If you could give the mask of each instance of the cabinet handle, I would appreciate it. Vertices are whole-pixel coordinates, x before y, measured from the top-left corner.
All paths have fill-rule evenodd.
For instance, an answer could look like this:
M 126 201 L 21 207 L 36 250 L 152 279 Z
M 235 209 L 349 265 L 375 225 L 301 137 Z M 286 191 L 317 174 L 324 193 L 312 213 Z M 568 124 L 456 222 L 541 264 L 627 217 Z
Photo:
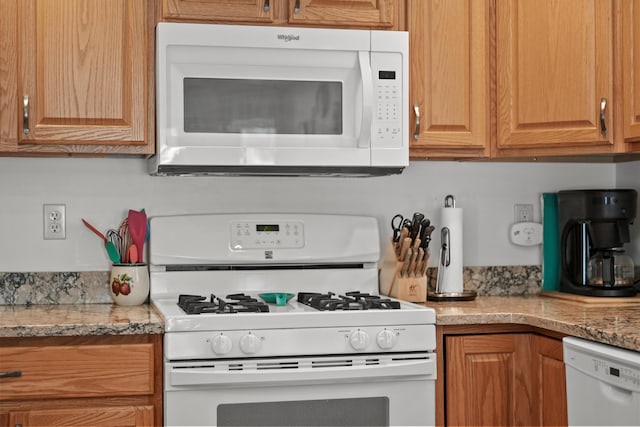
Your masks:
M 605 117 L 605 113 L 607 101 L 607 98 L 602 97 L 604 98 L 601 98 L 600 107 L 600 120 L 601 132 L 602 136 L 606 136 L 607 132 Z
M 23 100 L 23 134 L 28 135 L 30 131 L 29 126 L 29 97 L 28 95 L 24 95 Z
M 294 8 L 294 12 L 295 14 L 299 14 L 300 12 L 300 0 L 296 0 Z
M 16 371 L 14 371 L 0 372 L 0 378 L 15 377 L 20 377 L 22 376 L 22 372 L 18 370 Z
M 270 8 L 270 0 L 264 0 L 264 4 L 263 8 L 264 12 L 269 12 Z
M 415 121 L 415 128 L 413 137 L 415 140 L 419 140 L 420 136 L 421 121 L 420 108 L 418 104 L 414 104 L 414 106 L 413 106 L 416 118 Z

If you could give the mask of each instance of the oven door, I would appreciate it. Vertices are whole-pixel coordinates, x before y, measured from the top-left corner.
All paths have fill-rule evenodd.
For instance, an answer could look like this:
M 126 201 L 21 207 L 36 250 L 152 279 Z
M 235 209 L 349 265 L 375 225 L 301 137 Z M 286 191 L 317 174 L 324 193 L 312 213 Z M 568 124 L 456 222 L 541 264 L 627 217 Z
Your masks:
M 364 355 L 230 360 L 199 362 L 166 362 L 165 367 L 165 424 L 173 426 L 181 425 L 308 426 L 346 426 L 435 425 L 435 389 L 436 365 L 434 353 L 411 353 L 407 354 Z

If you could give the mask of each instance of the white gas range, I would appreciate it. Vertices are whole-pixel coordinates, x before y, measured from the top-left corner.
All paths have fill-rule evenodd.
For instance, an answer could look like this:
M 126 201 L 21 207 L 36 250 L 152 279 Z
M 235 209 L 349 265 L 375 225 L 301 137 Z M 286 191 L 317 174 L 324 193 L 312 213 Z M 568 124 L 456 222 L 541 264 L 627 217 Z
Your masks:
M 151 301 L 165 318 L 164 359 L 165 425 L 432 425 L 435 421 L 435 314 L 432 309 L 378 295 L 379 236 L 376 218 L 356 216 L 296 214 L 228 214 L 152 217 L 150 249 Z

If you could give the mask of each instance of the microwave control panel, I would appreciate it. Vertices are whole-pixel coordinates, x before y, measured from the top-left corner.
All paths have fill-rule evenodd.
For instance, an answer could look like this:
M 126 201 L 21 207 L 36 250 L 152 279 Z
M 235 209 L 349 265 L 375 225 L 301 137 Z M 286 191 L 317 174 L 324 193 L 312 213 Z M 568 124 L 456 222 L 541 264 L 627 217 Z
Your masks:
M 304 245 L 304 224 L 300 221 L 268 222 L 246 221 L 232 221 L 230 228 L 231 247 L 235 250 L 250 249 L 277 249 L 302 248 Z
M 394 147 L 401 146 L 402 142 L 403 121 L 402 114 L 402 89 L 403 85 L 402 78 L 402 55 L 394 53 L 373 52 L 371 57 L 373 76 L 374 109 L 373 114 L 373 133 L 372 137 L 374 145 L 382 147 Z

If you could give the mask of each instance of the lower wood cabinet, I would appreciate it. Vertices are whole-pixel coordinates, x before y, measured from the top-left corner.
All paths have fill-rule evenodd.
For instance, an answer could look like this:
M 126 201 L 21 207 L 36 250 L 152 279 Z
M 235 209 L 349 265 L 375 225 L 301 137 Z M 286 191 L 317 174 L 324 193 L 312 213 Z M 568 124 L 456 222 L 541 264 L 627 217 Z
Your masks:
M 162 425 L 162 335 L 121 336 L 4 338 L 0 340 L 0 373 L 15 373 L 0 378 L 0 426 L 147 426 Z
M 470 425 L 515 426 L 563 426 L 567 425 L 565 375 L 562 353 L 562 342 L 560 338 L 546 336 L 540 331 L 532 331 L 507 325 L 502 333 L 499 327 L 453 328 L 439 327 L 439 361 L 438 409 L 437 424 L 461 426 Z

